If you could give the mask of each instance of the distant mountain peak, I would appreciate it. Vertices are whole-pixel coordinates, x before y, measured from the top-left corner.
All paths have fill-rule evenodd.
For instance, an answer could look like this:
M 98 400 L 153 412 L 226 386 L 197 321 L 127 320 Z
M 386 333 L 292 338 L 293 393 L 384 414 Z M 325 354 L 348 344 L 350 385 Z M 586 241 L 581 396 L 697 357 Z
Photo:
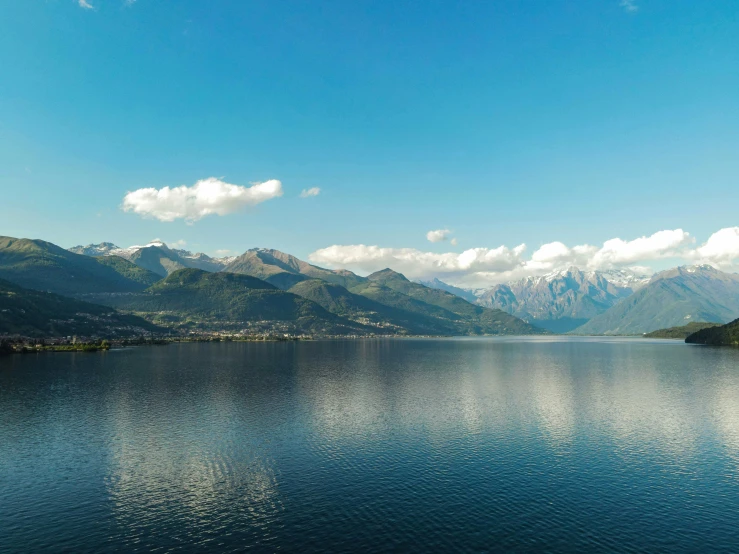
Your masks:
M 615 287 L 636 289 L 648 283 L 651 276 L 627 268 L 596 270 L 585 270 L 571 265 L 571 266 L 553 271 L 541 277 L 529 277 L 522 280 L 524 282 L 530 282 L 545 281 L 549 283 L 561 279 L 572 278 L 576 280 L 587 280 L 594 282 L 598 279 L 603 278 Z
M 574 266 L 568 266 L 538 277 L 528 277 L 482 290 L 474 291 L 477 297 L 476 303 L 483 306 L 502 309 L 514 315 L 560 332 L 567 331 L 604 312 L 639 288 L 647 284 L 650 278 L 629 269 L 595 270 L 584 270 Z M 548 322 L 556 322 L 556 329 Z
M 550 282 L 557 279 L 565 278 L 575 276 L 580 276 L 584 275 L 584 272 L 575 266 L 569 266 L 569 267 L 556 270 L 553 271 L 544 275 L 543 278 L 545 281 Z
M 164 276 L 178 269 L 185 267 L 191 267 L 213 272 L 218 271 L 231 262 L 233 258 L 214 258 L 202 253 L 195 253 L 182 249 L 172 249 L 159 239 L 155 239 L 144 245 L 135 245 L 124 248 L 119 247 L 109 242 L 72 247 L 68 251 L 78 254 L 95 257 L 106 256 L 117 256 L 132 262 L 138 266 Z
M 694 273 L 700 271 L 709 272 L 714 274 L 719 272 L 715 267 L 709 264 L 697 264 L 690 266 L 683 266 L 680 268 L 689 273 Z
M 393 270 L 389 268 L 384 269 L 373 273 L 367 277 L 369 280 L 378 281 L 390 279 L 400 279 L 404 281 L 409 281 L 404 275 Z
M 701 275 L 716 276 L 722 273 L 711 265 L 707 264 L 697 264 L 695 265 L 688 265 L 680 266 L 659 272 L 653 276 L 650 282 L 654 282 L 664 279 L 670 279 L 682 276 Z
M 437 278 L 434 278 L 430 280 L 420 280 L 417 282 L 427 287 L 446 291 L 459 297 L 471 303 L 476 303 L 477 298 L 473 291 L 456 287 L 444 282 Z

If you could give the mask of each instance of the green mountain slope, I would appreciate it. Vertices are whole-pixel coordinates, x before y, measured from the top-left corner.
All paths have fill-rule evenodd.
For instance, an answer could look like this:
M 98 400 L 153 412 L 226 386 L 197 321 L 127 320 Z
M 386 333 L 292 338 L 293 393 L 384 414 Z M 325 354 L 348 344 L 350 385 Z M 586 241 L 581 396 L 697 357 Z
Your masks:
M 140 314 L 151 320 L 180 327 L 220 330 L 244 330 L 323 334 L 366 334 L 370 329 L 330 313 L 316 303 L 291 293 L 280 290 L 272 285 L 254 277 L 229 273 L 211 273 L 196 269 L 184 269 L 175 272 L 143 292 L 132 294 L 94 295 L 95 301 Z
M 739 315 L 739 275 L 721 272 L 709 266 L 692 266 L 672 269 L 661 273 L 652 278 L 649 284 L 572 332 L 578 334 L 638 335 L 660 329 L 682 326 L 688 322 L 695 321 L 726 323 Z
M 330 270 L 318 267 L 276 250 L 262 249 L 251 249 L 225 267 L 223 271 L 249 275 L 262 279 L 284 290 L 291 290 L 315 300 L 332 312 L 375 325 L 386 323 L 386 328 L 399 327 L 412 334 L 527 334 L 544 332 L 499 310 L 491 310 L 474 305 L 450 293 L 410 282 L 401 275 L 391 271 L 379 272 L 368 278 L 361 277 L 347 270 Z M 320 287 L 317 283 L 303 284 L 316 279 L 348 289 L 347 293 L 334 288 Z M 355 297 L 359 295 L 375 303 L 367 304 Z
M 396 307 L 401 307 L 429 315 L 445 319 L 453 324 L 458 334 L 490 335 L 501 334 L 540 334 L 546 332 L 529 324 L 518 318 L 498 309 L 491 309 L 471 304 L 460 297 L 443 290 L 430 288 L 410 281 L 401 274 L 389 269 L 386 269 L 372 274 L 368 278 L 371 285 L 365 283 L 352 288 L 352 292 L 369 296 L 379 302 Z M 405 298 L 397 296 L 402 294 Z
M 289 291 L 318 303 L 328 311 L 366 325 L 378 327 L 378 331 L 383 333 L 447 335 L 456 333 L 456 326 L 449 321 L 424 313 L 428 311 L 422 306 L 418 309 L 402 309 L 389 306 L 375 300 L 369 295 L 365 296 L 351 292 L 344 287 L 316 279 L 310 279 L 296 284 Z M 402 298 L 404 297 L 387 288 L 388 292 Z M 399 301 L 395 304 L 401 305 L 404 303 Z M 442 314 L 449 317 L 454 314 Z M 405 296 L 405 300 L 412 300 Z
M 0 237 L 0 278 L 27 288 L 67 295 L 96 292 L 127 292 L 143 290 L 151 278 L 137 272 L 134 264 L 123 260 L 111 262 L 72 253 L 51 243 L 39 240 L 19 239 L 8 237 Z
M 250 275 L 266 281 L 284 290 L 288 290 L 297 283 L 310 279 L 320 279 L 327 282 L 349 288 L 367 280 L 349 271 L 343 270 L 332 271 L 312 265 L 288 254 L 272 249 L 252 249 L 237 258 L 222 270 L 227 272 Z
M 113 338 L 117 336 L 131 336 L 159 330 L 156 326 L 138 317 L 121 314 L 108 307 L 87 303 L 58 295 L 34 290 L 24 289 L 12 283 L 0 279 L 0 335 L 19 335 L 37 337 L 47 337 L 77 335 Z
M 174 272 L 187 267 L 177 255 L 163 248 L 156 246 L 149 246 L 151 247 L 142 248 L 131 254 L 130 259 L 136 266 L 143 268 L 164 277 Z
M 644 335 L 645 338 L 679 339 L 683 340 L 692 334 L 704 329 L 721 326 L 717 323 L 697 322 L 692 322 L 683 326 L 657 330 Z
M 689 335 L 686 339 L 687 343 L 712 345 L 719 346 L 739 346 L 739 318 L 727 324 L 716 327 L 702 329 L 693 334 Z
M 156 273 L 140 267 L 118 256 L 100 256 L 94 258 L 102 265 L 113 268 L 119 274 L 124 277 L 145 287 L 149 287 L 163 278 Z

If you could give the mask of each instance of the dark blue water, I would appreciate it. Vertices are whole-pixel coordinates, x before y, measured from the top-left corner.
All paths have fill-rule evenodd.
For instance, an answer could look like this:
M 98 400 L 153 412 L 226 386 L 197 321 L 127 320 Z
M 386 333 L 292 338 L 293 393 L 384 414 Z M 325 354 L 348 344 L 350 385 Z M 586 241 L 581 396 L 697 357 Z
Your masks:
M 670 341 L 575 339 L 384 340 L 284 343 L 185 344 L 92 354 L 18 355 L 0 359 L 0 552 L 123 552 L 290 551 L 294 552 L 487 551 L 739 551 L 739 350 L 690 346 Z

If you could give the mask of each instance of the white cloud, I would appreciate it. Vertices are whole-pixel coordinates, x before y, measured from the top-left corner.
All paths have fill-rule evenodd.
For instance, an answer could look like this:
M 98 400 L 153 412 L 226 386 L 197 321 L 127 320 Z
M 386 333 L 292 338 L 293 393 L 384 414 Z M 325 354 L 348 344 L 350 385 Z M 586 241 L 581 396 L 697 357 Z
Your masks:
M 167 222 L 183 219 L 190 223 L 209 215 L 226 215 L 248 206 L 252 206 L 273 198 L 279 197 L 283 194 L 281 182 L 273 179 L 260 183 L 253 183 L 251 187 L 240 186 L 226 183 L 219 179 L 211 177 L 197 182 L 192 186 L 166 187 L 160 189 L 144 188 L 127 193 L 123 199 L 122 210 Z
M 455 246 L 459 243 L 458 242 L 457 238 L 453 238 L 450 240 L 450 244 L 453 246 Z
M 529 276 L 537 276 L 573 265 L 585 269 L 606 269 L 624 267 L 637 267 L 637 264 L 668 258 L 724 260 L 728 263 L 739 256 L 739 227 L 715 234 L 702 248 L 692 251 L 686 248 L 693 240 L 690 234 L 681 229 L 660 231 L 651 235 L 628 241 L 618 238 L 605 241 L 601 247 L 585 244 L 570 247 L 558 241 L 543 244 L 527 258 L 523 256 L 527 246 L 488 248 L 472 248 L 459 253 L 433 253 L 411 248 L 386 248 L 364 245 L 336 245 L 316 251 L 309 256 L 311 261 L 331 267 L 344 267 L 363 272 L 371 272 L 389 267 L 414 278 L 438 277 L 459 285 L 483 286 Z M 644 267 L 639 265 L 639 272 L 644 272 Z
M 621 0 L 620 5 L 625 11 L 632 13 L 637 12 L 639 8 L 636 3 L 635 0 Z
M 301 198 L 305 198 L 318 196 L 322 190 L 318 187 L 313 187 L 309 189 L 303 189 L 300 195 Z
M 627 241 L 617 238 L 606 241 L 601 249 L 596 252 L 589 264 L 593 268 L 604 268 L 635 263 L 642 261 L 680 256 L 680 248 L 692 241 L 689 234 L 681 229 L 660 231 L 648 237 L 641 237 L 631 241 Z
M 451 232 L 449 229 L 440 229 L 436 230 L 432 230 L 427 232 L 426 237 L 429 242 L 435 243 L 445 241 L 449 239 Z
M 181 239 L 179 240 L 178 240 L 168 244 L 169 247 L 177 249 L 182 249 L 186 247 L 187 246 L 187 242 L 185 240 Z
M 542 245 L 526 263 L 526 269 L 533 274 L 550 271 L 572 265 L 586 269 L 608 269 L 616 267 L 632 266 L 638 262 L 649 261 L 673 257 L 679 257 L 684 253 L 682 247 L 692 241 L 690 234 L 680 229 L 658 232 L 648 237 L 641 237 L 627 242 L 619 238 L 607 240 L 600 248 L 586 244 L 569 247 L 558 241 Z
M 78 0 L 78 3 L 79 7 L 86 9 L 92 9 L 95 7 L 86 0 Z
M 701 263 L 709 263 L 724 268 L 728 268 L 733 266 L 739 262 L 739 227 L 732 227 L 722 229 L 711 235 L 705 243 L 690 253 L 691 258 Z
M 484 248 L 469 249 L 460 253 L 437 253 L 425 252 L 411 248 L 382 248 L 378 246 L 356 245 L 335 245 L 314 252 L 308 256 L 312 262 L 333 267 L 349 267 L 365 272 L 372 272 L 389 267 L 402 273 L 411 279 L 432 275 L 444 275 L 461 276 L 469 273 L 484 272 L 507 272 L 523 265 L 523 261 L 521 257 L 525 249 L 525 244 L 512 249 L 502 246 L 494 249 Z

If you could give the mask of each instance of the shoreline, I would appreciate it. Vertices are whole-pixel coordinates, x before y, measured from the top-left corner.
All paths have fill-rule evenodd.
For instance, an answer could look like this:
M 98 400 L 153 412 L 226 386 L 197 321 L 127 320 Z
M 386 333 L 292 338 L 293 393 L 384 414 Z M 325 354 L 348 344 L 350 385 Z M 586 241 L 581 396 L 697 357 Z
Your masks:
M 421 339 L 438 340 L 459 339 L 463 340 L 488 339 L 529 340 L 533 341 L 542 340 L 546 342 L 564 340 L 592 339 L 617 341 L 626 339 L 655 341 L 674 343 L 684 343 L 684 340 L 673 338 L 653 338 L 640 335 L 585 335 L 552 334 L 548 335 L 466 335 L 462 336 L 444 335 L 356 335 L 294 336 L 287 337 L 269 336 L 211 337 L 207 336 L 195 337 L 164 337 L 139 340 L 135 339 L 119 340 L 99 339 L 85 342 L 48 344 L 48 342 L 60 339 L 0 338 L 0 355 L 46 353 L 84 353 L 105 352 L 109 350 L 123 350 L 129 348 L 143 346 L 167 346 L 171 344 L 198 343 L 267 343 L 290 342 L 309 342 L 343 340 L 355 341 L 360 340 L 417 340 Z

